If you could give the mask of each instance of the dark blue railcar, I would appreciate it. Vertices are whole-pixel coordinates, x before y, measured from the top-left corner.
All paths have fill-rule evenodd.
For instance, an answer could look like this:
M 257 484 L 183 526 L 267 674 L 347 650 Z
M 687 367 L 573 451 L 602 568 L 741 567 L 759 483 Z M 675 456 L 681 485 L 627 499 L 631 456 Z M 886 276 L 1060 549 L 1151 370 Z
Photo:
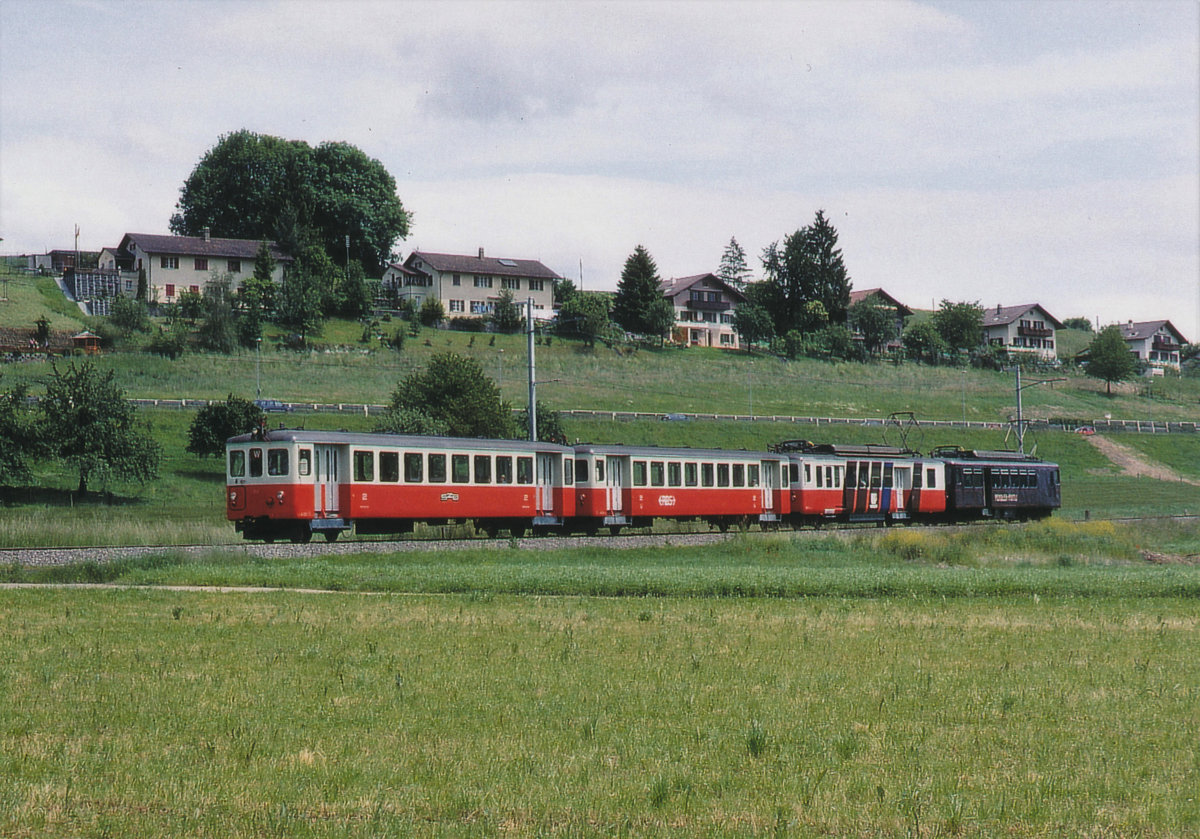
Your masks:
M 947 516 L 957 520 L 985 518 L 1010 519 L 1038 519 L 1047 517 L 1062 504 L 1059 468 L 1057 464 L 1017 452 L 968 450 L 956 447 L 942 447 L 934 450 L 931 456 L 943 460 L 946 470 Z

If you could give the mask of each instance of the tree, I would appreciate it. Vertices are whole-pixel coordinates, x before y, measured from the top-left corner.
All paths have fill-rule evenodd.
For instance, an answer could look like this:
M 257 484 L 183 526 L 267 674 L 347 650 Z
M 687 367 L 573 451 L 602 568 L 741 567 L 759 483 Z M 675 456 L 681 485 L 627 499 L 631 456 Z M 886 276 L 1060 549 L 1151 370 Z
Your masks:
M 231 281 L 228 274 L 216 277 L 205 285 L 202 301 L 202 322 L 198 331 L 198 338 L 201 346 L 211 351 L 228 354 L 234 350 L 236 343 L 236 332 L 232 304 Z
M 956 303 L 943 299 L 940 304 L 938 311 L 934 313 L 932 320 L 935 328 L 950 351 L 968 351 L 977 347 L 982 339 L 983 310 L 977 301 L 973 303 L 961 302 Z
M 1063 321 L 1063 328 L 1075 329 L 1087 332 L 1093 332 L 1092 322 L 1087 317 L 1073 317 L 1067 318 Z
M 418 312 L 416 312 L 417 320 L 420 324 L 431 328 L 435 328 L 445 320 L 446 316 L 444 307 L 440 300 L 432 296 L 426 298 L 422 304 Z
M 334 285 L 331 302 L 328 310 L 330 314 L 353 320 L 357 320 L 372 310 L 373 298 L 361 265 L 353 261 L 348 271 L 338 277 Z
M 225 403 L 213 403 L 205 406 L 198 411 L 189 427 L 189 440 L 185 451 L 204 457 L 223 455 L 227 438 L 250 432 L 263 422 L 264 414 L 252 401 L 229 394 Z
M 149 330 L 150 324 L 145 304 L 137 300 L 118 294 L 111 302 L 108 319 L 126 338 L 134 332 L 143 332 Z
M 11 481 L 27 481 L 30 477 L 28 462 L 40 445 L 34 423 L 34 417 L 27 398 L 27 386 L 18 385 L 11 389 L 0 393 L 0 474 L 5 485 Z
M 745 251 L 740 245 L 733 236 L 723 252 L 720 264 L 716 274 L 719 278 L 731 286 L 742 291 L 751 277 L 751 273 L 747 263 Z
M 793 329 L 808 332 L 823 328 L 826 323 L 845 324 L 851 285 L 843 260 L 841 250 L 836 247 L 838 238 L 836 230 L 819 210 L 812 224 L 786 237 L 781 250 L 776 242 L 765 249 L 762 258 L 766 279 L 762 301 L 771 314 L 777 334 L 785 334 Z M 811 303 L 821 303 L 821 310 L 814 308 Z M 824 313 L 824 320 L 815 316 L 820 312 Z
M 148 302 L 148 284 L 147 275 L 144 267 L 139 267 L 136 294 L 136 300 L 143 303 Z
M 544 441 L 565 444 L 567 440 L 565 429 L 562 423 L 561 414 L 546 405 L 539 399 L 536 403 L 536 428 L 538 441 Z M 517 412 L 516 429 L 517 433 L 528 437 L 529 419 L 528 405 Z
M 673 309 L 661 290 L 661 283 L 654 260 L 644 247 L 639 244 L 625 262 L 612 309 L 612 319 L 628 332 L 664 338 L 674 323 Z
M 145 482 L 156 477 L 162 450 L 150 432 L 148 424 L 138 420 L 136 409 L 125 397 L 124 391 L 115 384 L 115 371 L 100 373 L 90 362 L 77 366 L 72 362 L 64 371 L 53 365 L 45 396 L 38 404 L 37 433 L 50 455 L 68 464 L 79 476 L 78 492 L 81 497 L 86 493 L 89 480 L 117 477 Z
M 494 306 L 490 319 L 494 329 L 498 332 L 509 334 L 515 333 L 521 330 L 525 320 L 519 307 L 515 304 L 512 289 L 502 289 Z
M 904 330 L 902 338 L 905 351 L 910 358 L 921 360 L 931 363 L 936 363 L 940 356 L 947 348 L 945 342 L 932 320 L 923 320 L 918 322 L 911 324 Z
M 274 274 L 277 264 L 266 241 L 260 242 L 255 259 L 255 267 L 252 275 L 244 280 L 237 294 L 239 309 L 237 327 L 239 343 L 248 348 L 254 348 L 262 335 L 262 324 L 274 310 L 277 289 L 274 280 Z
M 514 431 L 511 407 L 501 399 L 499 389 L 491 379 L 487 378 L 476 360 L 450 352 L 433 355 L 425 372 L 412 374 L 404 379 L 394 391 L 382 425 L 386 430 L 393 421 L 405 418 L 405 412 L 423 414 L 433 421 L 444 425 L 445 433 L 451 436 L 506 438 L 513 437 Z
M 593 347 L 597 338 L 608 334 L 612 326 L 610 315 L 612 300 L 611 296 L 594 292 L 576 292 L 560 306 L 557 322 L 557 329 L 560 334 L 581 337 L 587 347 Z
M 319 335 L 324 321 L 323 306 L 327 291 L 331 286 L 337 269 L 319 248 L 309 248 L 309 258 L 303 260 L 297 259 L 292 268 L 285 276 L 276 295 L 276 319 L 279 324 L 299 335 L 302 342 L 306 341 L 310 335 Z
M 242 130 L 221 136 L 216 145 L 203 156 L 183 185 L 170 226 L 172 233 L 197 236 L 207 227 L 216 236 L 249 239 L 274 239 L 294 255 L 307 243 L 318 244 L 329 258 L 346 268 L 346 236 L 350 236 L 350 261 L 358 261 L 367 273 L 378 276 L 386 265 L 396 241 L 407 236 L 410 220 L 397 195 L 395 180 L 380 163 L 352 145 L 341 142 L 325 142 L 314 149 L 306 143 Z
M 1136 362 L 1125 341 L 1119 326 L 1111 325 L 1103 328 L 1090 343 L 1087 350 L 1088 359 L 1086 369 L 1088 375 L 1101 379 L 1106 382 L 1106 394 L 1111 396 L 1111 384 L 1131 378 L 1136 369 Z
M 580 291 L 569 278 L 555 278 L 551 280 L 553 291 L 553 299 L 560 307 L 565 304 L 576 294 Z
M 733 316 L 733 326 L 739 335 L 742 343 L 751 352 L 755 343 L 769 343 L 774 336 L 774 326 L 769 313 L 763 306 L 757 303 L 748 301 L 739 305 Z
M 880 300 L 873 296 L 860 301 L 848 310 L 848 322 L 862 338 L 864 348 L 872 355 L 882 352 L 890 341 L 896 337 L 896 310 L 889 306 L 883 305 Z

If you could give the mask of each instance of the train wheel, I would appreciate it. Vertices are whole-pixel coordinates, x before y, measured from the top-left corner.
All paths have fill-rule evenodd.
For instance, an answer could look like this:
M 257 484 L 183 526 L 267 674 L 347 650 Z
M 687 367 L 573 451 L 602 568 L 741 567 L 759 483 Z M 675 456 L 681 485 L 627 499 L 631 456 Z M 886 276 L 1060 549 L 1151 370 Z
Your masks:
M 515 525 L 510 528 L 510 534 L 513 539 L 520 539 L 526 534 L 526 527 L 523 525 Z
M 340 531 L 334 530 L 329 530 L 324 532 L 324 538 L 326 542 L 331 543 L 336 542 L 340 534 Z
M 614 536 L 618 536 L 622 529 L 622 525 L 609 525 L 609 531 L 610 535 Z
M 295 533 L 291 536 L 291 542 L 295 544 L 307 544 L 311 542 L 312 538 L 312 534 L 311 530 L 306 529 Z
M 496 539 L 500 529 L 494 524 L 479 525 L 479 528 L 489 539 Z

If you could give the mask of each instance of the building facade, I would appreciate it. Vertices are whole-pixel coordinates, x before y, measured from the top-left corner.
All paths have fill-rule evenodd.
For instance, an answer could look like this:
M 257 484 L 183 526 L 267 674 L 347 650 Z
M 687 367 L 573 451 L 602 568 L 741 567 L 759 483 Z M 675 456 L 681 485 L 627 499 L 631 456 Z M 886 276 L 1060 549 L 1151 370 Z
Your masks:
M 887 352 L 903 348 L 903 332 L 906 319 L 912 315 L 912 310 L 897 300 L 881 288 L 861 290 L 851 290 L 848 304 L 851 308 L 865 301 L 869 301 L 877 307 L 887 309 L 893 313 L 894 321 L 894 333 L 889 339 L 884 348 Z
M 1181 363 L 1181 351 L 1187 341 L 1168 319 L 1148 322 L 1128 322 L 1120 325 L 1121 333 L 1134 357 L 1147 362 L 1152 367 L 1179 370 Z
M 735 349 L 739 347 L 739 337 L 733 325 L 737 306 L 746 301 L 745 295 L 713 274 L 708 273 L 668 280 L 661 285 L 663 294 L 673 306 L 675 317 L 673 338 L 676 342 L 693 346 L 708 346 Z
M 399 299 L 408 301 L 418 309 L 430 297 L 441 301 L 447 317 L 488 317 L 492 312 L 502 290 L 511 290 L 515 302 L 519 305 L 532 298 L 535 318 L 547 320 L 553 318 L 553 284 L 560 276 L 536 260 L 487 257 L 481 247 L 476 256 L 413 251 L 404 262 L 389 265 L 383 276 L 383 286 Z
M 1005 307 L 999 306 L 984 310 L 983 325 L 983 342 L 988 345 L 1005 349 L 1010 353 L 1032 355 L 1042 360 L 1048 361 L 1056 359 L 1057 330 L 1062 328 L 1062 324 L 1037 303 Z
M 126 233 L 116 250 L 106 248 L 104 253 L 109 254 L 124 278 L 121 285 L 135 290 L 138 272 L 144 269 L 147 277 L 147 293 L 151 302 L 176 303 L 183 292 L 202 293 L 205 285 L 215 278 L 228 276 L 232 290 L 237 290 L 245 279 L 253 275 L 260 242 L 256 240 L 213 238 L 207 232 L 201 237 Z M 275 243 L 269 241 L 268 246 L 276 263 L 273 281 L 280 283 L 292 262 L 291 256 L 282 251 Z M 102 262 L 109 257 L 102 256 Z

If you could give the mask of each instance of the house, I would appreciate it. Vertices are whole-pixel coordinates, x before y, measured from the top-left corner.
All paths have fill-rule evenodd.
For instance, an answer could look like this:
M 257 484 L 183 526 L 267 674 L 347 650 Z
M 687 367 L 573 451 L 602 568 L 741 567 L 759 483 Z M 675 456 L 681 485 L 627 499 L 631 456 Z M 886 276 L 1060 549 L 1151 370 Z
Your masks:
M 440 300 L 448 317 L 484 317 L 490 315 L 502 289 L 510 290 L 519 305 L 532 298 L 535 318 L 548 319 L 553 317 L 553 282 L 562 278 L 537 260 L 487 257 L 482 247 L 475 256 L 413 251 L 403 263 L 391 263 L 383 275 L 382 286 L 400 299 L 407 300 L 419 308 L 429 296 Z
M 674 341 L 688 345 L 735 348 L 739 346 L 738 335 L 733 325 L 733 317 L 737 307 L 747 299 L 743 293 L 711 273 L 666 280 L 660 287 L 664 295 L 673 306 L 675 316 Z
M 998 305 L 992 309 L 985 309 L 983 320 L 983 342 L 988 345 L 1004 349 L 1011 353 L 1034 355 L 1043 360 L 1053 360 L 1057 358 L 1056 347 L 1056 330 L 1062 328 L 1062 324 L 1038 304 L 1026 304 L 1017 306 L 1002 307 Z
M 1182 346 L 1188 342 L 1168 319 L 1137 323 L 1130 321 L 1119 325 L 1123 337 L 1135 358 L 1148 362 L 1153 367 L 1180 370 Z
M 864 301 L 871 300 L 876 306 L 894 311 L 895 325 L 895 332 L 893 338 L 889 339 L 884 349 L 889 351 L 901 348 L 903 344 L 903 331 L 906 318 L 912 315 L 912 310 L 897 300 L 881 288 L 876 288 L 858 291 L 851 290 L 848 305 L 852 307 Z
M 149 300 L 166 303 L 176 303 L 183 292 L 201 293 L 206 283 L 219 276 L 228 276 L 233 290 L 240 288 L 242 282 L 253 274 L 260 241 L 251 239 L 229 239 L 212 237 L 207 230 L 199 237 L 126 233 L 116 250 L 107 249 L 121 274 L 125 294 L 136 291 L 138 271 L 145 269 Z M 274 243 L 269 241 L 268 246 L 276 263 L 273 279 L 280 283 L 293 260 Z

